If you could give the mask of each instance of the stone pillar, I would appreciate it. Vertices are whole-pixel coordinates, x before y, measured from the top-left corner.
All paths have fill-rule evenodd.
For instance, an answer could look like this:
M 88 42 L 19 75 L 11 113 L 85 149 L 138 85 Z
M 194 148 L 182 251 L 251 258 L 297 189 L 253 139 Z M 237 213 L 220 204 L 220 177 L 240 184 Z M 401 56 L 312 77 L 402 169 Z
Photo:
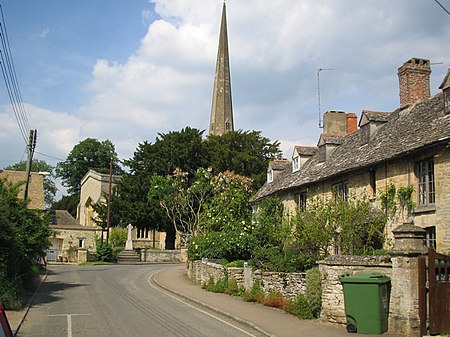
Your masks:
M 425 230 L 414 225 L 412 221 L 402 225 L 393 230 L 394 240 L 394 248 L 390 252 L 392 264 L 391 289 L 389 316 L 389 331 L 399 333 L 406 336 L 420 336 L 419 328 L 420 324 L 418 305 L 418 256 L 427 254 L 427 248 L 424 244 Z
M 244 278 L 244 287 L 246 291 L 250 292 L 253 286 L 253 271 L 252 267 L 249 266 L 247 262 L 245 262 L 244 265 L 244 270 L 243 274 Z
M 84 248 L 79 248 L 78 250 L 77 259 L 77 263 L 80 264 L 87 262 L 88 262 L 89 258 L 88 259 L 89 254 L 88 250 Z

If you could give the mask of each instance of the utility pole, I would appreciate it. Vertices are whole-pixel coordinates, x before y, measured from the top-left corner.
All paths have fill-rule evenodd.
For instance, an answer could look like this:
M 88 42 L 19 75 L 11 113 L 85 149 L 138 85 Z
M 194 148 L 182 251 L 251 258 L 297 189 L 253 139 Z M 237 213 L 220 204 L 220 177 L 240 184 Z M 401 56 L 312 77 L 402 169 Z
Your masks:
M 112 186 L 112 157 L 110 160 L 109 179 L 109 190 L 108 194 L 107 213 L 107 224 L 106 243 L 108 244 L 109 237 L 110 221 L 111 204 Z
M 30 130 L 29 138 L 29 142 L 27 146 L 27 152 L 28 154 L 26 166 L 26 180 L 24 194 L 24 199 L 25 201 L 28 197 L 28 193 L 30 180 L 32 161 L 36 145 L 37 137 L 37 130 Z

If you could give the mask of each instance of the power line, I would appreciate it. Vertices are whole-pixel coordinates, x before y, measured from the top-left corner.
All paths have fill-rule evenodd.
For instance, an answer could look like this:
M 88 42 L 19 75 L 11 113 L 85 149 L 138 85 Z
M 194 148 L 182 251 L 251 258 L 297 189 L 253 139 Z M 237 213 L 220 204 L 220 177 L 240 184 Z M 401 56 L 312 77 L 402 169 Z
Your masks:
M 18 83 L 8 37 L 5 21 L 1 4 L 0 5 L 0 12 L 1 16 L 0 27 L 0 38 L 1 42 L 0 51 L 0 65 L 5 82 L 12 108 L 22 136 L 26 144 L 28 143 L 28 130 L 31 129 L 29 124 Z
M 434 0 L 446 13 L 450 15 L 450 11 L 445 8 L 438 0 Z

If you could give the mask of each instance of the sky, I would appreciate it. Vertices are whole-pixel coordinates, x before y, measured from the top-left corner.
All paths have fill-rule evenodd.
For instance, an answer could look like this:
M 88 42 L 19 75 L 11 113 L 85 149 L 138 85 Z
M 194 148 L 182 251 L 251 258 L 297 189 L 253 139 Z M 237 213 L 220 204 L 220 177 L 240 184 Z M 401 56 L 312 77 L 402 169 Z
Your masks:
M 139 143 L 146 141 L 153 142 L 159 133 L 178 131 L 187 126 L 203 130 L 208 130 L 222 7 L 222 0 L 95 0 L 0 0 L 21 95 L 30 126 L 39 131 L 35 157 L 52 165 L 64 159 L 76 144 L 89 137 L 113 142 L 120 159 L 131 158 Z M 359 117 L 362 110 L 392 111 L 399 107 L 399 97 L 397 69 L 412 57 L 426 58 L 432 61 L 431 94 L 435 94 L 450 65 L 450 15 L 433 0 L 228 0 L 226 4 L 235 130 L 258 130 L 272 141 L 279 141 L 285 157 L 290 158 L 294 145 L 316 145 L 319 138 L 318 68 L 334 69 L 320 72 L 320 112 L 335 110 L 356 113 Z M 2 79 L 0 86 L 0 168 L 25 159 L 26 143 L 21 135 Z M 450 11 L 450 0 L 439 0 L 446 9 Z

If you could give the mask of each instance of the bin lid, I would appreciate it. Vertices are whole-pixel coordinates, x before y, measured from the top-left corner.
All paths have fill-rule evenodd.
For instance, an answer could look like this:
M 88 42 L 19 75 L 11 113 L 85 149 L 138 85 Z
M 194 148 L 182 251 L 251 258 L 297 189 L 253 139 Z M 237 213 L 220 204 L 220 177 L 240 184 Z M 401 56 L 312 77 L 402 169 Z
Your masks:
M 346 275 L 342 275 L 338 280 L 342 283 L 371 283 L 382 284 L 387 283 L 391 280 L 386 275 L 378 273 L 366 273 L 364 274 Z

